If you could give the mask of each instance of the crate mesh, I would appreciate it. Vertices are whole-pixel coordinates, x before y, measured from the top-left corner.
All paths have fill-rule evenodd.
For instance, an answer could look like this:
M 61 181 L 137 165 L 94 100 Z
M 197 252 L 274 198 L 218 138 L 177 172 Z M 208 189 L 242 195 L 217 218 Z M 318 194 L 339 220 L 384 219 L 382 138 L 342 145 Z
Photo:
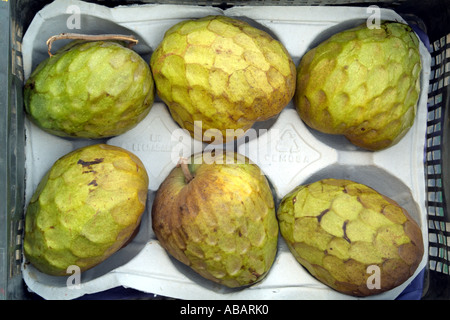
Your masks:
M 446 205 L 445 192 L 446 177 L 442 167 L 445 165 L 444 153 L 446 146 L 445 136 L 443 130 L 446 125 L 447 118 L 445 110 L 448 89 L 450 77 L 450 33 L 433 43 L 430 47 L 430 51 L 432 58 L 432 62 L 428 98 L 428 108 L 426 165 L 428 196 L 428 204 L 429 254 L 429 269 L 438 272 L 449 275 L 449 264 L 450 258 L 448 247 L 450 240 L 450 224 Z

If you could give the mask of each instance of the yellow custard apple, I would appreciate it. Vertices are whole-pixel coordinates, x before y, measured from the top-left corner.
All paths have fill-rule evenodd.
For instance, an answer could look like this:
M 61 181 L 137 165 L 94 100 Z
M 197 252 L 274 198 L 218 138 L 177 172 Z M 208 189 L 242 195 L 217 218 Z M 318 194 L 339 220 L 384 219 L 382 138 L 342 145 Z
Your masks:
M 282 44 L 264 31 L 256 28 L 241 20 L 223 16 L 209 16 L 199 19 L 182 21 L 169 29 L 153 54 L 150 63 L 159 97 L 166 103 L 175 121 L 183 128 L 188 130 L 195 139 L 218 143 L 231 141 L 240 136 L 256 122 L 267 120 L 279 114 L 284 107 L 291 101 L 295 90 L 295 66 L 289 54 Z

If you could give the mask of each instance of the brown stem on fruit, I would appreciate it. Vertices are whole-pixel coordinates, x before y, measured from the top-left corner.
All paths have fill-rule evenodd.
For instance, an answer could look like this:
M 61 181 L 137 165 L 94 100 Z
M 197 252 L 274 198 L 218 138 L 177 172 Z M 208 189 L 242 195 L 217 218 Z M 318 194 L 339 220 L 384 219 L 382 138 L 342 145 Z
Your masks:
M 60 33 L 62 34 L 52 36 L 48 39 L 46 43 L 48 47 L 48 53 L 50 57 L 52 57 L 51 48 L 54 41 L 63 39 L 82 40 L 93 41 L 110 40 L 114 40 L 125 41 L 129 42 L 128 48 L 130 48 L 138 43 L 138 40 L 134 36 L 130 36 L 115 34 L 91 35 L 84 34 L 66 33 Z
M 187 163 L 187 159 L 185 158 L 181 158 L 178 164 L 180 166 L 185 177 L 186 183 L 189 183 L 194 177 L 189 170 L 188 164 Z

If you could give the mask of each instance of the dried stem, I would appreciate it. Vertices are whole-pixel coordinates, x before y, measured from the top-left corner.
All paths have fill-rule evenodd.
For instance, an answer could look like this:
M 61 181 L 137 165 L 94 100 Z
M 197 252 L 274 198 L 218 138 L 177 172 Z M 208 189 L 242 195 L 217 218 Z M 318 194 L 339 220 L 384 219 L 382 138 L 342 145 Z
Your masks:
M 59 40 L 66 39 L 79 40 L 96 41 L 107 40 L 111 40 L 128 41 L 129 43 L 128 48 L 130 48 L 138 43 L 138 40 L 134 36 L 130 36 L 115 34 L 91 35 L 84 34 L 66 33 L 60 33 L 62 34 L 52 36 L 48 39 L 46 43 L 48 47 L 48 53 L 50 57 L 52 57 L 51 48 L 54 41 Z
M 189 183 L 192 179 L 193 181 L 194 177 L 189 170 L 188 164 L 187 163 L 187 159 L 185 158 L 180 158 L 178 165 L 180 166 L 185 177 L 186 183 Z

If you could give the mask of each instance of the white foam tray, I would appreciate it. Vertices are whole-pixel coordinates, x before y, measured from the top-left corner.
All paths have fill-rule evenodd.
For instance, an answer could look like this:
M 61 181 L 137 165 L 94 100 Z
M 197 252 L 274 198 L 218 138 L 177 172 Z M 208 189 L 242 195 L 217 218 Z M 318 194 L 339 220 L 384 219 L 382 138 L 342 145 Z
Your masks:
M 139 156 L 148 170 L 150 179 L 148 205 L 138 234 L 130 244 L 99 265 L 82 274 L 80 286 L 76 288 L 67 285 L 68 277 L 54 277 L 43 274 L 29 264 L 23 263 L 23 277 L 29 289 L 46 299 L 71 299 L 121 286 L 137 289 L 144 292 L 184 299 L 357 299 L 337 292 L 319 282 L 297 263 L 280 236 L 276 260 L 268 275 L 262 282 L 244 289 L 228 289 L 201 278 L 187 267 L 170 257 L 157 241 L 151 228 L 150 210 L 155 191 L 176 163 L 178 152 L 183 149 L 185 156 L 211 146 L 193 140 L 173 121 L 164 104 L 157 100 L 149 115 L 136 127 L 123 135 L 104 141 L 73 140 L 56 137 L 44 132 L 26 120 L 26 199 L 27 203 L 43 175 L 60 156 L 85 145 L 102 142 L 123 147 Z M 325 178 L 347 178 L 366 184 L 392 198 L 408 210 L 421 227 L 425 250 L 423 259 L 414 275 L 402 285 L 387 292 L 363 299 L 395 299 L 425 266 L 428 254 L 427 249 L 426 196 L 423 160 L 427 112 L 427 93 L 430 64 L 429 53 L 422 44 L 420 48 L 423 67 L 421 78 L 422 89 L 415 124 L 404 138 L 396 145 L 383 151 L 369 152 L 353 146 L 343 137 L 326 135 L 311 130 L 302 123 L 291 102 L 276 119 L 258 125 L 250 134 L 227 147 L 246 155 L 260 166 L 272 184 L 277 201 L 297 185 Z M 63 32 L 135 34 L 141 41 L 136 49 L 147 61 L 169 27 L 181 20 L 215 14 L 249 18 L 266 28 L 285 45 L 296 65 L 307 50 L 333 33 L 366 21 L 373 13 L 365 8 L 341 7 L 236 7 L 225 10 L 213 7 L 169 5 L 145 5 L 110 8 L 78 1 L 57 0 L 38 12 L 24 36 L 22 52 L 25 77 L 29 76 L 34 67 L 47 56 L 46 40 L 52 35 Z M 394 11 L 381 9 L 381 19 L 403 21 Z M 68 22 L 80 22 L 80 30 L 68 30 Z M 61 41 L 54 44 L 54 51 L 65 42 Z

